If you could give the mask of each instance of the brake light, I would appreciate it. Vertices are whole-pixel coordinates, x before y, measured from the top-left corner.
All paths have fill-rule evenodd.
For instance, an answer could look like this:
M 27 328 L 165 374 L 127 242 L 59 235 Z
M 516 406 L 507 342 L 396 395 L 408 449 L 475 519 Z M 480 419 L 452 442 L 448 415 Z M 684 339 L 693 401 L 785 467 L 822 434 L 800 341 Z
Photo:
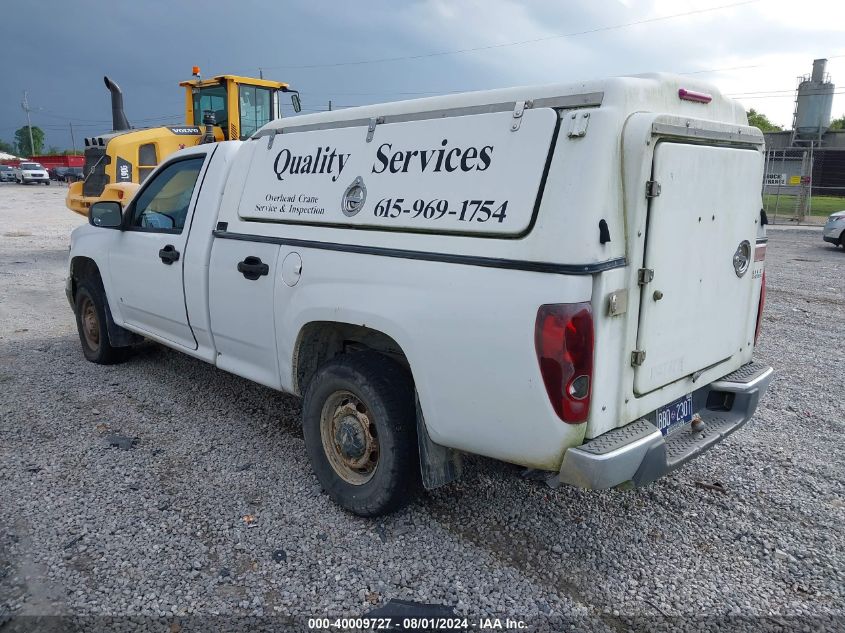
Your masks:
M 762 322 L 762 317 L 765 305 L 766 295 L 766 278 L 765 271 L 763 271 L 761 282 L 761 289 L 756 322 L 754 342 L 756 347 L 758 340 L 760 334 Z
M 678 92 L 679 99 L 690 101 L 707 104 L 712 101 L 712 97 L 710 94 L 688 90 L 689 89 L 680 88 Z
M 570 304 L 550 304 L 541 306 L 538 311 L 535 327 L 535 347 L 541 373 L 549 399 L 558 417 L 565 422 L 574 424 L 586 421 L 590 410 L 593 365 L 594 333 L 592 310 L 589 302 Z

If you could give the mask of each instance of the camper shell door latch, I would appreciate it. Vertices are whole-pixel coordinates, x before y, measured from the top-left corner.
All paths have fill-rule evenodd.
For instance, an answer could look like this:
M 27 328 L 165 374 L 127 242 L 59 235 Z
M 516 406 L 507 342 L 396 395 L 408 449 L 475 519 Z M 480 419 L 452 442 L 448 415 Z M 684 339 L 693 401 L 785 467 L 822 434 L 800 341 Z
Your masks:
M 515 132 L 520 129 L 524 111 L 533 107 L 533 101 L 529 100 L 523 100 L 519 101 L 516 101 L 513 112 L 513 119 L 510 131 Z

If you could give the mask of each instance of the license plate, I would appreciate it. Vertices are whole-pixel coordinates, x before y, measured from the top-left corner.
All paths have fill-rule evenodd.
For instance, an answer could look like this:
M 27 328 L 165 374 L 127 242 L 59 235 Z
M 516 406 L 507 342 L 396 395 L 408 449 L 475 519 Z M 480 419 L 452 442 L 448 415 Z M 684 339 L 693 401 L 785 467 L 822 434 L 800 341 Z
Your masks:
M 687 395 L 662 407 L 657 410 L 656 419 L 656 425 L 664 436 L 670 432 L 675 428 L 688 422 L 692 419 L 693 412 L 692 401 L 692 393 Z

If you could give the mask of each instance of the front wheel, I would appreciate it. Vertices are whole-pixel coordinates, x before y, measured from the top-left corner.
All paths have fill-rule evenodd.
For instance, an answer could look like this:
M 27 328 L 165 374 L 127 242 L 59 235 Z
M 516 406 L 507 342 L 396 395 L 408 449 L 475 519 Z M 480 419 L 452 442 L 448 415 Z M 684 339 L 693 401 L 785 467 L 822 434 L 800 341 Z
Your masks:
M 46 186 L 50 186 L 50 184 L 51 184 L 49 180 L 44 183 Z
M 87 360 L 99 364 L 112 364 L 122 361 L 125 357 L 124 348 L 115 348 L 110 343 L 107 330 L 106 301 L 104 292 L 100 286 L 88 280 L 83 280 L 80 284 L 75 296 L 75 310 L 77 326 L 84 356 Z
M 309 460 L 323 488 L 334 501 L 344 508 L 360 516 L 377 516 L 397 510 L 413 500 L 419 490 L 420 479 L 413 384 L 409 372 L 397 362 L 377 352 L 364 351 L 339 356 L 323 365 L 309 384 L 303 402 L 303 428 Z

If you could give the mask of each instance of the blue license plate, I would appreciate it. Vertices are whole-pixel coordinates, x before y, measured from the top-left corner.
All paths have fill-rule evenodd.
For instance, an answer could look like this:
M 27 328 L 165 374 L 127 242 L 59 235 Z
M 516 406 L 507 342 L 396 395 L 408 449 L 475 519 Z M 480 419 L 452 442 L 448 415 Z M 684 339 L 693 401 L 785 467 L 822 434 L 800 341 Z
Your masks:
M 690 421 L 693 415 L 692 394 L 687 395 L 662 407 L 657 410 L 656 419 L 656 425 L 664 436 L 668 434 L 671 430 Z

